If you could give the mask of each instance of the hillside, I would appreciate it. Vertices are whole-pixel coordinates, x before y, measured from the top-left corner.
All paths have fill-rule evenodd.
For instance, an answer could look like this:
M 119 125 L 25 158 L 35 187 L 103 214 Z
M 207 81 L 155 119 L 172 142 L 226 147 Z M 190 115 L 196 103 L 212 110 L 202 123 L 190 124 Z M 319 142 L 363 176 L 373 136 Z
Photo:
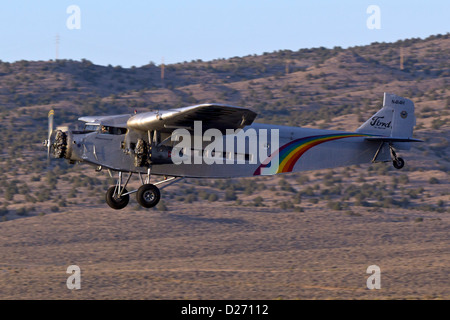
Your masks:
M 335 208 L 351 212 L 395 207 L 448 212 L 449 135 L 450 77 L 450 34 L 421 39 L 400 40 L 394 43 L 374 43 L 370 45 L 343 49 L 338 47 L 331 49 L 322 48 L 304 49 L 295 52 L 290 50 L 204 62 L 199 60 L 165 66 L 165 79 L 161 79 L 160 67 L 153 64 L 129 68 L 95 65 L 86 60 L 24 61 L 13 63 L 0 62 L 1 167 L 0 210 L 3 220 L 67 210 L 67 207 L 90 203 L 105 209 L 103 194 L 111 180 L 104 174 L 96 174 L 86 166 L 70 166 L 62 161 L 54 161 L 48 168 L 45 161 L 45 151 L 41 144 L 46 137 L 47 111 L 54 107 L 56 125 L 73 124 L 80 115 L 128 113 L 135 109 L 141 111 L 178 107 L 207 102 L 216 102 L 248 107 L 259 113 L 256 122 L 262 122 L 321 128 L 354 130 L 380 107 L 383 92 L 392 92 L 412 99 L 416 105 L 417 126 L 415 132 L 416 137 L 426 140 L 405 154 L 407 166 L 398 172 L 386 164 L 314 172 L 244 181 L 226 180 L 222 181 L 186 180 L 193 188 L 170 187 L 165 194 L 164 208 L 169 209 L 180 201 L 208 201 L 210 194 L 217 194 L 217 201 L 240 206 L 263 206 L 301 210 L 306 210 L 310 207 Z M 365 186 L 370 195 L 357 195 L 351 190 L 356 186 Z M 227 201 L 226 191 L 235 193 L 238 200 Z M 400 47 L 403 51 L 403 69 L 400 64 Z M 188 190 L 196 190 L 200 192 L 190 196 Z M 262 204 L 257 196 L 265 198 Z

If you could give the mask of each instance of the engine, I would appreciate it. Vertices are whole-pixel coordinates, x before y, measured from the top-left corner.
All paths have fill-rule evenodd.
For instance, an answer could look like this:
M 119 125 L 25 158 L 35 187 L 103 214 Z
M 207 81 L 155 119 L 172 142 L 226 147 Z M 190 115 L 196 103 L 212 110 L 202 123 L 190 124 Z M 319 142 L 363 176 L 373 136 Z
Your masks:
M 134 149 L 135 159 L 134 163 L 136 167 L 146 167 L 152 164 L 169 164 L 173 163 L 171 157 L 172 147 L 168 146 L 162 145 L 157 146 L 150 144 L 142 139 L 138 139 L 136 145 Z
M 54 141 L 52 145 L 53 153 L 54 157 L 57 158 L 65 158 L 67 154 L 67 140 L 68 142 L 67 136 L 68 136 L 67 132 L 64 132 L 60 130 L 57 130 L 56 132 Z

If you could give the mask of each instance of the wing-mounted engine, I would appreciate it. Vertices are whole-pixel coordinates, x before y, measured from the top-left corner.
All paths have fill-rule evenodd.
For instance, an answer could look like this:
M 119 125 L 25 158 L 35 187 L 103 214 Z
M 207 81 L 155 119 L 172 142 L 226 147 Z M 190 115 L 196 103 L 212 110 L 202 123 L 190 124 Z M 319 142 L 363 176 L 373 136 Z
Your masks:
M 134 163 L 136 167 L 147 167 L 153 164 L 167 164 L 172 163 L 171 156 L 172 147 L 165 145 L 157 145 L 148 142 L 143 139 L 138 139 L 134 151 Z
M 138 139 L 134 150 L 134 163 L 136 167 L 145 167 L 150 165 L 150 159 L 149 154 L 150 144 L 142 139 Z
M 161 145 L 157 146 L 151 147 L 150 158 L 151 163 L 156 164 L 166 164 L 173 163 L 172 159 L 171 158 L 172 146 Z

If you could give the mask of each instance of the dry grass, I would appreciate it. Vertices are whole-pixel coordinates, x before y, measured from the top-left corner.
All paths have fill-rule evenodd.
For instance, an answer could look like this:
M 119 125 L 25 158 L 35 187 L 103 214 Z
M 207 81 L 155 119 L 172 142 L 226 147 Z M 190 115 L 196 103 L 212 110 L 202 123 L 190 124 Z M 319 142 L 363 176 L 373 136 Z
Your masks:
M 84 207 L 63 212 L 8 221 L 0 224 L 0 299 L 446 299 L 450 298 L 449 264 L 450 260 L 448 231 L 450 222 L 449 215 L 422 212 L 413 216 L 410 211 L 399 209 L 376 213 L 361 210 L 357 216 L 334 211 L 312 209 L 305 212 L 292 212 L 266 208 L 239 208 L 218 203 L 213 206 L 205 204 L 189 205 L 180 204 L 171 206 L 171 211 L 133 211 L 131 207 L 119 212 L 103 207 Z M 367 267 L 374 264 L 381 267 L 381 290 L 366 289 Z M 66 268 L 74 263 L 81 268 L 81 290 L 68 290 Z M 418 223 L 415 218 L 420 215 L 424 220 Z

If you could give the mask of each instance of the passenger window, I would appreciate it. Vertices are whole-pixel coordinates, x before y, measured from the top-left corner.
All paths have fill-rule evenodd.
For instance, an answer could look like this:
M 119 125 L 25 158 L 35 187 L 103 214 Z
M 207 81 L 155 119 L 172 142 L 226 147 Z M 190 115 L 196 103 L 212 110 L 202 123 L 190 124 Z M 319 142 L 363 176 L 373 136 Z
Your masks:
M 99 131 L 103 134 L 106 134 L 121 135 L 126 133 L 127 131 L 127 129 L 125 128 L 114 127 L 106 126 L 101 126 L 101 131 Z

